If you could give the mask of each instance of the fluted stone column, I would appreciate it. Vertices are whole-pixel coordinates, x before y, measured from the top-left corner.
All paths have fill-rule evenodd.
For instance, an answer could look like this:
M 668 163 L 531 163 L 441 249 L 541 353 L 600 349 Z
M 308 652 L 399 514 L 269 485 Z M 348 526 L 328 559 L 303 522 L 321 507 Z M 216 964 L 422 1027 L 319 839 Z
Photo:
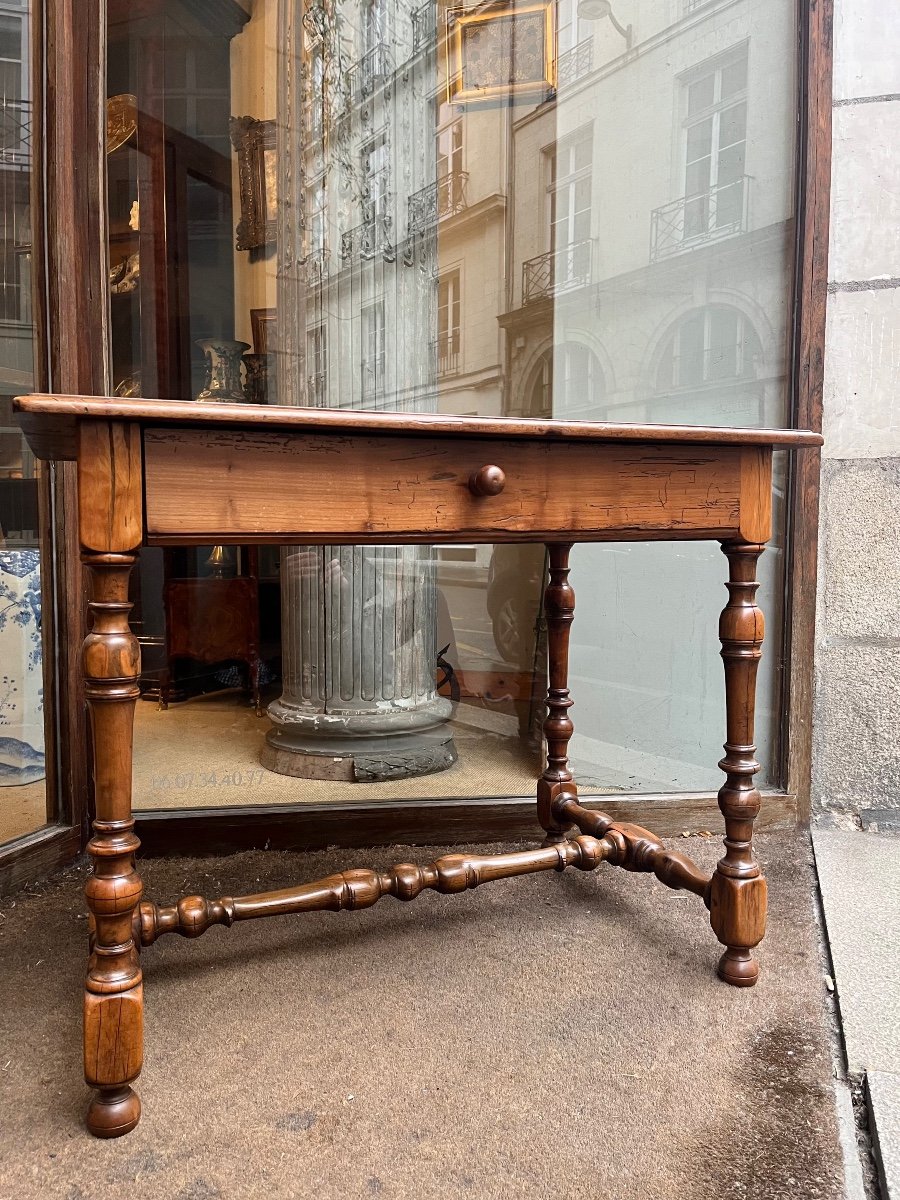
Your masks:
M 435 693 L 435 593 L 434 567 L 427 547 L 328 547 L 285 549 L 282 554 L 283 695 L 268 707 L 274 727 L 267 740 L 265 765 L 281 773 L 350 780 L 388 779 L 446 769 L 456 758 L 446 723 L 451 703 Z
M 300 141 L 308 135 L 310 94 L 303 71 L 311 21 L 299 28 L 294 18 L 300 6 L 285 2 L 280 5 L 279 126 L 279 232 L 277 389 L 278 403 L 426 411 L 436 408 L 436 231 L 407 229 L 407 198 L 434 180 L 434 134 L 427 101 L 435 70 L 433 48 L 425 45 L 412 69 L 390 87 L 366 92 L 366 79 L 341 57 L 348 38 L 341 24 L 361 10 L 350 0 L 327 0 L 320 25 L 333 40 L 316 93 L 327 98 L 320 126 L 329 133 L 324 146 L 312 149 L 320 179 L 324 153 L 327 185 L 327 237 L 325 247 L 311 246 L 307 158 Z M 285 775 L 363 781 L 425 774 L 450 767 L 457 756 L 447 724 L 452 703 L 436 694 L 436 587 L 434 551 L 428 547 L 285 547 L 281 559 L 283 694 L 268 707 L 272 726 L 262 758 L 263 765 Z M 388 130 L 385 154 L 390 170 L 374 199 L 366 190 L 356 197 L 345 164 L 360 161 L 359 145 L 375 127 Z M 310 329 L 321 329 L 319 361 L 314 361 Z M 380 307 L 379 334 L 373 335 L 374 307 Z M 364 366 L 367 353 L 372 359 L 373 386 Z

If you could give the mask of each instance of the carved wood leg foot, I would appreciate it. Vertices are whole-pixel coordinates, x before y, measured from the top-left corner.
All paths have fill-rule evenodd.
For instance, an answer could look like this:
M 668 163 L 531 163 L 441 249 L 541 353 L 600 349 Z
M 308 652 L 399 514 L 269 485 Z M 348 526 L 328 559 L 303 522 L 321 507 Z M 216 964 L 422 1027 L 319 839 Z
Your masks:
M 737 987 L 749 987 L 755 985 L 759 976 L 759 966 L 749 950 L 729 947 L 720 958 L 717 970 L 718 975 L 724 982 Z
M 125 1135 L 135 1128 L 140 1118 L 141 1106 L 139 1098 L 130 1086 L 125 1085 L 117 1088 L 99 1089 L 90 1104 L 86 1119 L 87 1128 L 94 1136 L 102 1138 L 112 1138 Z
M 712 928 L 726 950 L 719 963 L 718 975 L 731 986 L 753 986 L 759 977 L 759 967 L 750 952 L 764 937 L 766 923 L 767 885 L 752 850 L 753 825 L 760 808 L 760 795 L 753 779 L 760 766 L 755 759 L 754 728 L 756 678 L 764 632 L 764 617 L 756 602 L 756 567 L 763 545 L 726 541 L 721 545 L 729 563 L 729 600 L 720 618 L 721 652 L 725 667 L 727 732 L 724 757 L 719 764 L 727 778 L 717 797 L 726 824 L 725 852 L 710 883 L 708 903 Z
M 727 947 L 718 965 L 718 975 L 728 984 L 745 987 L 755 984 L 759 976 L 759 966 L 750 952 L 764 937 L 766 922 L 767 884 L 762 876 L 738 880 L 723 875 L 717 870 L 710 884 L 710 920 L 717 937 Z
M 548 636 L 548 672 L 547 715 L 543 728 L 548 747 L 546 767 L 538 783 L 537 796 L 538 819 L 546 834 L 543 846 L 557 845 L 566 841 L 573 825 L 561 823 L 554 809 L 554 802 L 561 791 L 575 795 L 576 791 L 567 756 L 568 744 L 574 730 L 568 711 L 572 705 L 567 684 L 570 627 L 574 617 L 575 600 L 574 591 L 568 580 L 571 543 L 554 543 L 549 545 L 549 578 L 544 597 Z

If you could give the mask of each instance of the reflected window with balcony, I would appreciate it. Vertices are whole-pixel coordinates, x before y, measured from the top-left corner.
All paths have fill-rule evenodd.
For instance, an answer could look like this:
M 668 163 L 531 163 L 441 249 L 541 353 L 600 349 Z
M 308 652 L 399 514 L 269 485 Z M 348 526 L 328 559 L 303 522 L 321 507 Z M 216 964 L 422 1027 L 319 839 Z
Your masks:
M 747 49 L 743 46 L 737 54 L 705 68 L 685 83 L 685 186 L 684 239 L 701 238 L 740 223 L 744 202 L 747 114 Z
M 460 314 L 461 310 L 460 289 L 460 275 L 457 270 L 440 277 L 438 291 L 438 321 L 437 362 L 438 372 L 441 376 L 458 373 L 459 368 L 461 333 Z
M 325 177 L 321 176 L 307 187 L 306 208 L 307 256 L 312 263 L 323 264 L 326 252 L 326 223 L 327 193 Z
M 389 39 L 389 5 L 386 0 L 368 0 L 363 6 L 363 44 L 362 51 L 364 55 L 372 53 L 386 46 Z
M 361 37 L 360 57 L 356 72 L 357 89 L 362 96 L 370 95 L 381 81 L 389 74 L 391 57 L 390 50 L 391 43 L 390 8 L 388 0 L 367 0 L 362 7 L 360 31 Z
M 746 44 L 695 69 L 681 79 L 683 123 L 683 171 L 677 187 L 684 192 L 678 199 L 654 209 L 651 216 L 651 262 L 745 231 L 748 227 L 749 179 L 746 172 L 747 102 L 747 49 Z
M 435 47 L 437 42 L 437 26 L 438 14 L 435 0 L 425 0 L 425 2 L 412 10 L 410 16 L 412 35 L 412 48 L 414 52 Z
M 463 120 L 457 119 L 440 129 L 437 134 L 436 165 L 438 190 L 437 199 L 437 219 L 454 214 L 465 207 L 465 189 L 467 176 L 464 170 L 463 143 Z
M 384 305 L 380 301 L 363 308 L 361 312 L 361 389 L 364 402 L 371 402 L 385 395 L 385 362 L 386 364 Z
M 593 66 L 593 37 L 591 23 L 580 18 L 577 11 L 577 0 L 557 0 L 557 87 L 563 87 L 574 82 L 590 72 Z
M 27 101 L 27 77 L 25 37 L 26 29 L 24 18 L 10 10 L 10 5 L 0 3 L 0 159 L 3 163 L 16 161 L 17 157 L 24 163 L 27 133 L 30 123 L 30 105 Z
M 327 402 L 327 355 L 326 326 L 321 324 L 307 330 L 307 403 L 311 406 L 325 407 Z
M 309 90 L 308 125 L 310 146 L 314 153 L 317 149 L 324 133 L 325 93 L 325 70 L 324 49 L 320 38 L 311 46 L 309 64 Z
M 369 241 L 374 248 L 378 228 L 384 227 L 387 210 L 390 182 L 389 159 L 388 148 L 383 134 L 363 145 L 361 153 L 361 163 L 363 179 L 363 212 L 364 240 Z
M 548 154 L 548 184 L 550 252 L 523 263 L 523 303 L 528 304 L 590 283 L 592 250 L 591 236 L 593 164 L 592 127 L 587 126 Z
M 758 332 L 748 317 L 730 305 L 714 304 L 692 310 L 678 320 L 665 339 L 657 363 L 655 383 L 656 400 L 650 407 L 655 420 L 693 424 L 717 423 L 738 426 L 759 424 L 765 420 L 767 383 L 765 378 L 763 348 Z

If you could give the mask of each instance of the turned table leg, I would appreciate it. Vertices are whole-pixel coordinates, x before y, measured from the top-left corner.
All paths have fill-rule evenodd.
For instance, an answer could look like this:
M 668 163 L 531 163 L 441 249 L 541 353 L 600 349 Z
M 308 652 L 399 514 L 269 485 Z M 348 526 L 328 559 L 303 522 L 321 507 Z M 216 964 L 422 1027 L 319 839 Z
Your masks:
M 139 1122 L 140 1101 L 129 1085 L 140 1072 L 142 1061 L 142 980 L 139 953 L 132 936 L 133 915 L 141 900 L 142 886 L 133 861 L 138 842 L 131 810 L 132 728 L 140 661 L 138 644 L 129 627 L 128 579 L 134 557 L 121 554 L 85 554 L 83 558 L 90 571 L 92 628 L 83 645 L 83 669 L 93 737 L 96 816 L 88 848 L 93 868 L 85 890 L 93 928 L 93 943 L 87 974 L 84 1007 L 84 1068 L 86 1081 L 97 1090 L 88 1111 L 87 1126 L 96 1136 L 111 1137 L 129 1132 Z
M 568 744 L 574 730 L 568 711 L 572 704 L 568 687 L 568 662 L 570 629 L 574 616 L 575 600 L 574 591 L 568 579 L 571 543 L 553 543 L 548 545 L 549 557 L 549 578 L 544 597 L 548 644 L 548 672 L 547 715 L 543 728 L 548 747 L 546 766 L 538 782 L 537 797 L 538 820 L 546 832 L 544 846 L 565 842 L 570 825 L 560 824 L 553 811 L 554 802 L 559 792 L 577 793 L 568 761 Z
M 756 602 L 756 565 L 764 545 L 730 541 L 721 543 L 729 564 L 728 602 L 720 617 L 720 637 L 725 670 L 727 731 L 724 757 L 719 764 L 727 778 L 717 797 L 726 825 L 725 854 L 718 864 L 710 886 L 710 921 L 715 934 L 726 948 L 718 967 L 720 978 L 735 986 L 752 986 L 758 980 L 759 968 L 750 951 L 760 942 L 765 932 L 767 887 L 752 849 L 753 824 L 760 808 L 760 794 L 753 779 L 760 766 L 755 760 L 754 723 L 756 679 L 764 632 L 764 617 Z
M 97 421 L 79 424 L 79 530 L 83 561 L 89 571 L 91 628 L 84 642 L 82 654 L 85 694 L 90 713 L 93 744 L 95 818 L 88 848 L 93 868 L 85 889 L 92 935 L 84 998 L 84 1070 L 86 1082 L 96 1090 L 87 1114 L 88 1129 L 99 1137 L 115 1137 L 133 1130 L 140 1116 L 140 1101 L 130 1086 L 142 1069 L 143 1003 L 141 966 L 133 929 L 143 889 L 133 861 L 139 842 L 135 835 L 131 808 L 133 721 L 140 667 L 139 646 L 129 627 L 128 582 L 143 529 L 141 446 L 138 428 L 121 423 Z

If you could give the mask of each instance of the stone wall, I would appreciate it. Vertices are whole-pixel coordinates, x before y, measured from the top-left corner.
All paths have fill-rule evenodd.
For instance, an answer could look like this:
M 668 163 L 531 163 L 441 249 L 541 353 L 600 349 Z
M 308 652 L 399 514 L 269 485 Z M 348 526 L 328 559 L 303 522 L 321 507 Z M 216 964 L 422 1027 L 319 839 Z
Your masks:
M 825 441 L 820 514 L 819 600 L 817 617 L 813 789 L 814 817 L 832 813 L 848 823 L 863 809 L 900 809 L 900 451 L 900 156 L 900 7 L 877 0 L 836 0 L 834 39 L 832 209 L 824 412 Z

